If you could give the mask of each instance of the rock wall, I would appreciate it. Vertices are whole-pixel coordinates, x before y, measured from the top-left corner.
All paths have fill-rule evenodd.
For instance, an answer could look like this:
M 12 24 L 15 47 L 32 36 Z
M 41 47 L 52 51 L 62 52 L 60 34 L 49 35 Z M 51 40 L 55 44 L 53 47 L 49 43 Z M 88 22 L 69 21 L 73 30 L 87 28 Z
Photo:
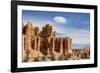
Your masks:
M 23 57 L 22 55 L 23 59 L 23 62 L 28 62 L 28 61 L 30 62 L 35 61 L 39 61 L 39 60 L 41 61 L 46 60 L 44 61 L 53 60 L 58 60 L 58 58 L 62 59 L 62 57 L 64 58 L 65 56 L 73 53 L 72 48 L 72 39 L 69 37 L 57 37 L 56 35 L 56 31 L 53 31 L 53 27 L 49 24 L 47 24 L 43 27 L 42 28 L 41 32 L 38 27 L 34 27 L 33 25 L 35 25 L 30 22 L 28 22 L 23 28 L 23 55 L 22 53 Z

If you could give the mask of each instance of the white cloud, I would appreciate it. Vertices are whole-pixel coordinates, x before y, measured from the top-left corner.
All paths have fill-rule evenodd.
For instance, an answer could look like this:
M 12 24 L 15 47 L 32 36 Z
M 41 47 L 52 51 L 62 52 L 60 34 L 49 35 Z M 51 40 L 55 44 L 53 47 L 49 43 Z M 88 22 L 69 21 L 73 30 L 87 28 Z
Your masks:
M 67 20 L 65 20 L 67 19 L 62 16 L 56 16 L 55 18 L 54 16 L 54 20 L 58 23 L 59 23 L 63 24 L 66 23 Z

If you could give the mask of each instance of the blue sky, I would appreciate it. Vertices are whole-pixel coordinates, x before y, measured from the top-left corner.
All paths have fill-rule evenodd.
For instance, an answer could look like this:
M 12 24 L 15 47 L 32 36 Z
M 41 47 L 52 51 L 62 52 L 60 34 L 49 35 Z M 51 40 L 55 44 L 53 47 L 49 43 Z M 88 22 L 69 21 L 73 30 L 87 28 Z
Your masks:
M 67 12 L 52 12 L 48 11 L 50 12 L 46 11 L 37 11 L 23 10 L 22 13 L 22 20 L 24 24 L 25 25 L 28 21 L 32 22 L 33 26 L 37 26 L 41 29 L 44 25 L 49 23 L 50 24 L 53 26 L 53 30 L 57 32 L 57 36 L 60 37 L 65 37 L 67 36 L 72 38 L 73 42 L 72 41 L 73 45 L 73 48 L 83 48 L 85 45 L 90 44 L 90 14 L 88 13 L 83 13 Z

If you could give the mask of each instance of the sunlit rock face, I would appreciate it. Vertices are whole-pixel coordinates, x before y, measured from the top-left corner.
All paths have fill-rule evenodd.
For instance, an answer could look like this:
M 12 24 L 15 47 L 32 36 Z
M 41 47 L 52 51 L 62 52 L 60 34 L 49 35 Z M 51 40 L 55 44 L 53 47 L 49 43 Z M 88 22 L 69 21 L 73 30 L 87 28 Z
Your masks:
M 57 61 L 62 60 L 78 59 L 82 59 L 89 58 L 90 56 L 90 49 L 89 47 L 87 48 L 76 50 L 72 49 L 72 40 L 71 38 L 66 36 L 64 37 L 57 37 L 56 33 L 57 32 L 52 30 L 54 30 L 52 26 L 49 24 L 47 24 L 43 27 L 42 28 L 41 32 L 38 27 L 32 26 L 35 25 L 30 22 L 28 22 L 23 28 L 23 32 L 22 41 L 23 39 L 22 46 L 22 61 L 24 62 L 28 62 L 43 61 L 52 61 L 59 60 Z

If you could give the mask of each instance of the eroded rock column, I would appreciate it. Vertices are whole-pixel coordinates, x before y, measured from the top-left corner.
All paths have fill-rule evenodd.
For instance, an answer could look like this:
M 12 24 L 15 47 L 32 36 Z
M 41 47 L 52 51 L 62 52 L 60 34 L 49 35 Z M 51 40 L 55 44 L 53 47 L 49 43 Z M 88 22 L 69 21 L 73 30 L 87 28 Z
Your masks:
M 38 38 L 34 37 L 34 50 L 37 50 L 37 39 Z
M 64 39 L 60 38 L 60 53 L 63 54 L 63 43 L 62 45 L 63 40 Z
M 38 37 L 38 54 L 40 51 L 40 46 L 41 42 L 40 44 L 41 39 L 42 38 Z
M 55 38 L 53 38 L 53 43 L 52 52 L 56 51 L 55 50 Z
M 50 55 L 50 46 L 49 48 L 50 44 L 49 46 L 50 41 L 50 37 L 49 36 L 48 40 L 47 44 L 48 42 L 47 49 L 47 55 Z

